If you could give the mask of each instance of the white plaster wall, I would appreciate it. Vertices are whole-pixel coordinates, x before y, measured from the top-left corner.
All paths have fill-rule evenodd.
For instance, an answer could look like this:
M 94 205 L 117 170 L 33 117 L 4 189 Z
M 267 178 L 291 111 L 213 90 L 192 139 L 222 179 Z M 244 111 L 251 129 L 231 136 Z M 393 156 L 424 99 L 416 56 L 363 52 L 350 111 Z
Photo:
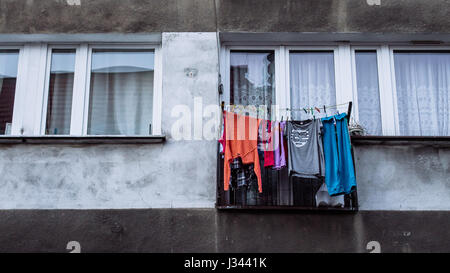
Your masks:
M 171 117 L 171 111 L 174 106 L 181 104 L 188 105 L 192 110 L 194 97 L 201 97 L 204 105 L 213 104 L 218 105 L 217 83 L 218 79 L 218 65 L 216 33 L 163 33 L 162 38 L 163 69 L 162 112 L 162 131 L 168 137 L 165 144 L 125 145 L 0 145 L 0 209 L 112 209 L 141 208 L 164 208 L 177 207 L 190 208 L 201 207 L 206 208 L 214 206 L 216 193 L 216 165 L 217 141 L 195 140 L 175 141 L 171 135 L 171 128 L 176 119 Z M 184 69 L 195 69 L 199 72 L 193 77 L 187 77 Z

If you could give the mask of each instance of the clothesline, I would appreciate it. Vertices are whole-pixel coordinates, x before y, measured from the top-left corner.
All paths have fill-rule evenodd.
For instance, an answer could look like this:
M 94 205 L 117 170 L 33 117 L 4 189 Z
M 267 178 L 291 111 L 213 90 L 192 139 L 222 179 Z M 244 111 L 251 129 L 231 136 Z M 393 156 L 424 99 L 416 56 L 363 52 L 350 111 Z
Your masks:
M 314 111 L 321 113 L 321 109 L 326 113 L 327 113 L 326 109 L 336 109 L 340 107 L 348 105 L 347 115 L 348 117 L 348 121 L 349 123 L 352 109 L 352 101 L 348 101 L 350 102 L 340 103 L 341 104 L 327 105 L 329 106 L 324 105 L 321 107 L 315 107 L 293 108 L 281 108 L 280 110 L 288 111 L 292 112 L 297 111 L 303 111 L 306 113 L 311 112 L 309 113 L 314 114 Z M 251 105 L 247 106 L 241 105 L 228 105 L 228 107 L 232 107 L 233 108 L 229 110 L 233 112 L 235 111 L 233 110 L 237 107 L 241 109 L 243 108 L 247 108 L 246 111 L 250 110 L 246 107 L 254 107 L 257 112 L 262 111 L 260 112 L 265 112 L 267 108 L 268 107 L 260 106 L 255 106 Z M 222 111 L 225 107 L 224 102 L 222 102 Z
M 321 109 L 322 110 L 326 113 L 326 109 L 336 109 L 342 106 L 345 106 L 350 104 L 353 102 L 349 101 L 351 102 L 341 103 L 342 104 L 328 105 L 329 106 L 324 105 L 321 107 L 316 107 L 318 106 L 313 107 L 293 108 L 282 108 L 279 110 L 290 111 L 292 112 L 297 111 L 303 111 L 307 113 L 309 112 L 314 113 L 314 111 L 321 113 Z M 227 108 L 228 108 L 232 111 L 234 111 L 236 107 L 239 109 L 246 108 L 248 109 L 245 110 L 252 110 L 246 107 L 254 107 L 256 111 L 262 111 L 262 112 L 266 111 L 267 107 L 260 105 L 262 106 L 255 106 L 249 105 L 251 106 L 239 105 L 228 105 Z M 222 104 L 222 108 L 224 108 L 224 104 Z M 350 105 L 349 110 L 351 107 Z
M 332 109 L 337 108 L 341 106 L 345 106 L 352 102 L 347 102 L 345 103 L 338 104 L 326 106 L 325 105 L 321 107 L 312 107 L 294 108 L 285 108 L 281 110 L 292 111 L 309 111 L 313 110 L 322 109 L 326 112 L 327 107 Z M 320 112 L 319 110 L 318 112 Z

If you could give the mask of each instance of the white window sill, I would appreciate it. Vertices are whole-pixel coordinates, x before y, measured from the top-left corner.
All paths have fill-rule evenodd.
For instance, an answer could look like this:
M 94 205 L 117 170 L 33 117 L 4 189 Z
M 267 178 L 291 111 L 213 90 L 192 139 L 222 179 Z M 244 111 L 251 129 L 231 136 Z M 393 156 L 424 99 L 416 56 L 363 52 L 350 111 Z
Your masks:
M 351 140 L 353 145 L 430 145 L 442 147 L 450 147 L 450 136 L 351 136 Z
M 138 136 L 118 136 L 104 135 L 82 136 L 62 136 L 64 135 L 56 136 L 15 136 L 6 135 L 0 136 L 0 144 L 144 144 L 163 143 L 167 137 L 164 135 Z

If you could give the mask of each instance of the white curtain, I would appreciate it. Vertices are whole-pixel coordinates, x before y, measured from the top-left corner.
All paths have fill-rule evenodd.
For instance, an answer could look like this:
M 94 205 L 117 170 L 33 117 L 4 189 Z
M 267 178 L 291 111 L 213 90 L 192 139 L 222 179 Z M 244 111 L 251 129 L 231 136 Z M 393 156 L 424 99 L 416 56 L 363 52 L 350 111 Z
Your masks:
M 332 105 L 336 104 L 335 74 L 334 71 L 334 56 L 333 52 L 290 52 L 290 86 L 291 106 L 292 108 L 315 107 L 321 107 L 324 105 Z M 292 114 L 292 118 L 301 120 L 311 118 L 311 116 L 302 111 L 294 111 Z
M 141 72 L 117 72 L 113 73 L 93 72 L 91 75 L 91 85 L 88 133 L 94 135 L 150 135 L 150 124 L 152 123 L 153 95 L 153 71 L 143 71 Z
M 369 135 L 382 135 L 382 129 L 380 103 L 378 78 L 377 55 L 376 51 L 366 52 L 357 52 L 355 53 L 356 71 L 356 77 L 358 100 L 358 106 L 359 118 L 358 123 L 365 129 L 365 133 Z
M 400 131 L 401 135 L 432 136 L 450 136 L 450 111 L 449 107 L 450 103 L 450 53 L 442 52 L 395 52 L 394 55 L 398 110 Z

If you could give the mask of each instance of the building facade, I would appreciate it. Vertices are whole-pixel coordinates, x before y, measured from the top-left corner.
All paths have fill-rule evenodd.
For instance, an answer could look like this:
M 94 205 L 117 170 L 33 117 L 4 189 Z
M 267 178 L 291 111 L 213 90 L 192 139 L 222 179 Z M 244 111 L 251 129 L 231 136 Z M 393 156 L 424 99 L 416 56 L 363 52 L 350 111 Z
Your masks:
M 83 252 L 368 252 L 367 246 L 372 240 L 380 243 L 382 252 L 445 252 L 449 250 L 450 196 L 450 2 L 446 0 L 320 0 L 244 1 L 222 0 L 77 0 L 0 0 L 0 175 L 0 252 L 66 252 L 67 242 L 79 241 Z M 297 209 L 287 197 L 279 197 L 274 208 L 263 207 L 226 209 L 217 207 L 221 189 L 218 144 L 221 103 L 229 104 L 245 98 L 237 94 L 243 87 L 250 101 L 253 91 L 266 94 L 267 104 L 279 106 L 272 115 L 278 117 L 291 115 L 281 109 L 292 107 L 338 105 L 353 101 L 352 120 L 363 126 L 367 134 L 352 137 L 357 183 L 357 207 L 348 211 Z M 237 76 L 248 81 L 245 89 Z M 305 90 L 315 90 L 309 96 Z

